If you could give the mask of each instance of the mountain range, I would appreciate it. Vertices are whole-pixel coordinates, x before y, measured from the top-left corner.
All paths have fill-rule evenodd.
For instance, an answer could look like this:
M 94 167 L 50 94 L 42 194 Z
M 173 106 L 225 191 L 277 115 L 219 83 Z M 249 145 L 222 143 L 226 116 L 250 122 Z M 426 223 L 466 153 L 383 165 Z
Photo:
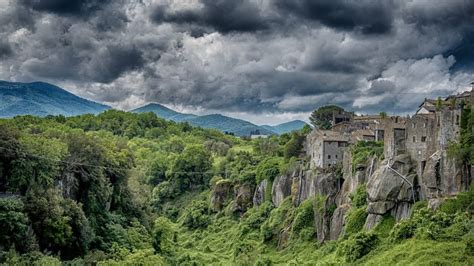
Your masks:
M 256 125 L 247 121 L 226 116 L 219 114 L 214 114 L 199 116 L 191 114 L 186 114 L 175 111 L 167 107 L 157 103 L 151 103 L 136 109 L 132 110 L 132 112 L 152 112 L 165 119 L 180 122 L 186 121 L 195 126 L 199 126 L 205 128 L 213 128 L 232 133 L 238 136 L 244 136 L 253 134 L 256 135 L 270 135 L 281 134 L 300 129 L 307 123 L 299 120 L 296 120 L 274 126 L 266 125 L 262 126 Z
M 57 115 L 73 116 L 88 113 L 97 114 L 112 107 L 81 98 L 65 90 L 54 85 L 42 82 L 22 83 L 14 82 L 0 81 L 0 117 L 5 118 L 20 115 L 34 115 L 38 116 Z
M 43 82 L 22 83 L 16 82 L 0 81 L 0 118 L 4 118 L 13 117 L 19 115 L 34 115 L 38 116 L 55 115 L 75 116 L 88 113 L 95 114 L 102 112 L 112 107 L 81 98 L 57 86 Z M 198 116 L 199 115 L 181 113 L 157 103 L 151 103 L 131 111 L 141 113 L 144 112 L 152 112 L 162 118 L 178 122 L 187 122 L 192 125 L 207 128 L 213 128 L 239 136 L 258 135 L 270 135 L 281 134 L 300 129 L 307 123 L 299 120 L 296 120 L 274 126 L 267 125 L 259 126 L 247 121 L 226 116 L 219 114 L 214 114 Z

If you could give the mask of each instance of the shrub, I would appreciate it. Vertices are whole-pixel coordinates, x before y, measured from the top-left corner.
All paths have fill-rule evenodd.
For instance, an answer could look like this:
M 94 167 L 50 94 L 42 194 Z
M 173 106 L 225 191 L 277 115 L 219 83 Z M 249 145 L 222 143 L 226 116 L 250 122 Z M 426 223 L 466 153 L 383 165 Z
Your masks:
M 358 232 L 362 229 L 365 223 L 368 214 L 367 214 L 365 206 L 360 208 L 351 210 L 348 215 L 345 222 L 345 234 L 344 232 L 345 237 L 349 236 Z
M 273 208 L 274 208 L 272 203 L 268 201 L 264 202 L 262 205 L 250 209 L 246 212 L 243 223 L 247 225 L 251 228 L 258 229 L 261 225 L 268 217 Z
M 176 232 L 173 223 L 165 217 L 159 217 L 155 222 L 153 230 L 153 247 L 157 253 L 165 254 L 169 254 L 175 246 L 175 236 Z
M 459 193 L 456 197 L 448 199 L 441 205 L 440 209 L 441 211 L 446 213 L 453 214 L 457 212 L 462 212 L 466 211 L 472 213 L 474 213 L 474 185 L 472 185 L 468 191 L 461 193 Z
M 262 161 L 257 165 L 256 172 L 256 178 L 257 184 L 266 179 L 269 181 L 273 181 L 275 177 L 279 174 L 280 174 L 280 170 L 282 162 L 283 161 L 279 158 L 275 157 L 271 157 Z
M 338 249 L 337 253 L 345 257 L 347 262 L 353 262 L 369 253 L 376 245 L 378 241 L 377 235 L 373 233 L 369 232 L 361 232 L 352 236 L 348 239 L 341 243 L 340 247 Z
M 182 224 L 190 229 L 205 228 L 210 222 L 209 210 L 209 206 L 208 202 L 201 200 L 193 200 L 191 204 L 188 207 L 186 211 L 181 218 L 182 220 Z
M 303 147 L 303 143 L 305 138 L 305 136 L 295 131 L 294 133 L 293 131 L 290 141 L 287 142 L 284 148 L 284 156 L 287 160 L 288 159 L 292 157 L 298 157 L 300 154 Z
M 296 215 L 294 221 L 293 219 L 292 232 L 293 236 L 298 236 L 300 232 L 301 231 L 306 228 L 314 228 L 314 218 L 313 199 L 308 199 L 304 201 L 300 204 L 300 205 L 296 210 Z M 313 229 L 313 233 L 314 235 L 314 231 Z
M 403 220 L 399 223 L 395 225 L 390 235 L 390 241 L 395 242 L 415 236 L 422 239 L 443 240 L 455 240 L 459 239 L 468 232 L 471 225 L 468 217 L 464 213 L 453 214 L 449 214 L 439 211 L 436 212 L 427 208 L 421 208 L 413 213 L 412 217 L 409 219 Z
M 366 187 L 363 185 L 359 185 L 354 192 L 350 195 L 351 203 L 352 201 L 352 206 L 356 208 L 360 208 L 366 205 L 367 203 L 367 196 Z
M 392 229 L 396 223 L 395 218 L 388 214 L 387 214 L 383 216 L 382 221 L 378 224 L 375 227 L 373 232 L 377 234 L 379 237 L 383 237 L 384 238 L 388 237 Z
M 384 146 L 383 142 L 367 141 L 360 141 L 352 147 L 351 151 L 352 153 L 352 165 L 354 170 L 356 169 L 359 164 L 364 163 L 370 158 L 374 156 L 380 157 L 383 153 L 383 146 Z
M 272 210 L 268 219 L 261 225 L 260 230 L 261 235 L 264 241 L 268 241 L 272 240 L 274 236 L 278 234 L 278 233 L 290 223 L 288 222 L 293 220 L 293 207 L 290 196 L 283 201 L 279 207 Z
M 165 182 L 162 182 L 153 189 L 152 195 L 153 201 L 157 204 L 164 202 L 167 199 L 173 198 L 176 193 L 176 188 L 172 183 L 168 181 L 163 181 Z

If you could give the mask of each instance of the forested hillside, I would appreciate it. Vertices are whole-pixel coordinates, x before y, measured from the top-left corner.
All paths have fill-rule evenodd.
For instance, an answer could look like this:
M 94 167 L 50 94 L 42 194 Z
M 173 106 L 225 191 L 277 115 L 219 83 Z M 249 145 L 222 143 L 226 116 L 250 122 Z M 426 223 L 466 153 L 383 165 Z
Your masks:
M 68 116 L 79 115 L 89 113 L 96 114 L 111 108 L 108 106 L 90 101 L 77 96 L 57 86 L 43 82 L 35 82 L 27 83 L 0 81 L 0 118 L 4 118 L 13 117 L 19 115 L 34 115 L 38 116 L 55 115 L 63 115 Z
M 270 186 L 276 176 L 293 171 L 298 162 L 306 159 L 301 154 L 304 137 L 311 129 L 307 126 L 300 131 L 264 139 L 247 140 L 226 135 L 216 130 L 196 128 L 188 124 L 166 121 L 151 113 L 132 113 L 110 110 L 98 115 L 83 115 L 74 117 L 50 116 L 43 118 L 24 116 L 0 121 L 0 262 L 6 264 L 33 263 L 53 265 L 62 263 L 112 265 L 128 264 L 167 265 L 216 265 L 333 264 L 360 263 L 371 265 L 398 264 L 433 265 L 459 264 L 474 265 L 473 189 L 447 201 L 436 211 L 426 208 L 426 202 L 417 202 L 411 217 L 396 225 L 394 219 L 388 216 L 372 230 L 362 229 L 366 216 L 367 195 L 364 186 L 351 196 L 352 205 L 345 222 L 346 230 L 338 240 L 321 243 L 316 238 L 315 213 L 323 207 L 324 199 L 316 197 L 306 200 L 296 207 L 288 197 L 277 208 L 273 205 L 267 192 L 258 208 L 248 201 L 248 187 L 254 187 L 266 180 Z M 378 145 L 366 145 L 354 148 L 354 154 L 372 153 L 371 148 Z M 230 191 L 233 186 L 239 188 L 236 192 Z M 224 195 L 235 194 L 235 198 Z

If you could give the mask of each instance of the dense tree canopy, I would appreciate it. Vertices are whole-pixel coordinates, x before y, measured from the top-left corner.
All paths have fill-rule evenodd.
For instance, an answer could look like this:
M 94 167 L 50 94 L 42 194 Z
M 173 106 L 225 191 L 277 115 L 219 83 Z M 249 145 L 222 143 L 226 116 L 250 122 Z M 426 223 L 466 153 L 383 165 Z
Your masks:
M 344 111 L 344 109 L 338 106 L 332 105 L 327 105 L 329 106 L 324 106 L 320 107 L 312 112 L 309 119 L 313 126 L 317 128 L 326 130 L 331 128 L 332 124 L 333 114 L 335 113 Z

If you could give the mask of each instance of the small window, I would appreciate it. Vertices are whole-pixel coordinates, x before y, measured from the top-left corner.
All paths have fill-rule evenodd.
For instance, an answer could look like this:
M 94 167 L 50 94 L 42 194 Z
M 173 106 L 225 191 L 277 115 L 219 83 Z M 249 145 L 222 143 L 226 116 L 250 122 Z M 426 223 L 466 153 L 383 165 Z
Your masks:
M 416 142 L 416 136 L 413 136 L 413 142 Z
M 456 125 L 459 125 L 459 117 L 460 119 L 459 115 L 456 115 Z
M 335 158 L 338 159 L 338 155 L 335 155 Z
M 421 142 L 426 142 L 426 136 L 422 136 L 421 138 Z
M 331 159 L 331 155 L 328 155 L 328 159 Z
M 416 124 L 414 123 L 412 123 L 412 128 L 415 128 L 416 126 Z
M 427 127 L 427 123 L 425 122 L 423 126 L 424 126 L 425 129 Z

